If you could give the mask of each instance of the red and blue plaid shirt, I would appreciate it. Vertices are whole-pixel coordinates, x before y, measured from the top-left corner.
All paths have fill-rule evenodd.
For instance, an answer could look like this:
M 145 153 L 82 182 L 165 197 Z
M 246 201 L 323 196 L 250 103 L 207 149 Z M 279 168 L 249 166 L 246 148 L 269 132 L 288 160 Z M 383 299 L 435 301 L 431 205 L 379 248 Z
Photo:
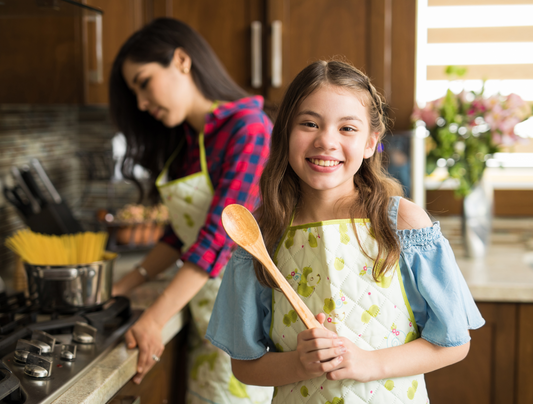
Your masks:
M 259 191 L 259 180 L 269 154 L 272 123 L 262 110 L 263 98 L 259 96 L 254 96 L 221 105 L 211 113 L 207 115 L 204 130 L 204 143 L 206 151 L 207 169 L 215 191 L 205 224 L 200 230 L 197 240 L 182 256 L 181 260 L 191 262 L 201 267 L 212 277 L 216 277 L 229 260 L 234 243 L 227 235 L 221 223 L 221 213 L 227 205 L 237 203 L 245 206 L 252 211 L 257 206 Z M 185 153 L 179 153 L 185 158 L 171 167 L 169 174 L 178 173 L 173 179 L 184 177 L 201 171 L 199 151 L 198 134 L 185 123 Z M 181 250 L 183 244 L 169 224 L 160 240 L 177 250 Z

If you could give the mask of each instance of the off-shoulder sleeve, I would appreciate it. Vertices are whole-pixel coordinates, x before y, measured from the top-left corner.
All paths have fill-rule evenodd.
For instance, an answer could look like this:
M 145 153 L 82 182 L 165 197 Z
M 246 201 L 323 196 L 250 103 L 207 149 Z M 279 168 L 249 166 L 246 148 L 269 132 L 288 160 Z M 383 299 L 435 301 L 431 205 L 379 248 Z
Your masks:
M 274 345 L 268 335 L 271 318 L 271 302 L 272 290 L 261 285 L 255 275 L 252 256 L 245 251 L 239 248 L 235 252 L 227 265 L 215 303 L 212 315 L 207 329 L 206 338 L 216 346 L 228 353 L 232 358 L 242 360 L 251 360 L 259 358 L 269 351 L 275 351 Z
M 477 329 L 485 323 L 475 303 L 464 278 L 456 262 L 454 254 L 448 242 L 441 233 L 439 222 L 435 222 L 432 227 L 422 229 L 404 230 L 397 231 L 402 247 L 400 262 L 400 267 L 406 293 L 415 317 L 416 322 L 420 329 L 422 338 L 436 345 L 447 347 L 463 345 L 470 340 L 468 329 Z

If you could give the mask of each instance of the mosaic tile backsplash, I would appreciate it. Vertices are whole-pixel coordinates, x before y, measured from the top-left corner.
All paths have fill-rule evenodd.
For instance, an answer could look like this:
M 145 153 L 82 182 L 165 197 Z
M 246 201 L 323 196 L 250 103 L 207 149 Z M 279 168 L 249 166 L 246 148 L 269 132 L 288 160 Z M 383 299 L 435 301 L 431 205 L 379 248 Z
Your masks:
M 109 178 L 105 179 L 89 180 L 95 177 L 90 171 L 95 171 L 95 167 L 89 168 L 81 153 L 103 157 L 94 161 L 98 165 L 112 164 L 111 141 L 115 133 L 106 108 L 69 105 L 67 106 L 0 105 L 0 180 L 5 184 L 13 164 L 19 168 L 29 164 L 31 158 L 38 158 L 53 183 L 73 213 L 82 223 L 86 230 L 96 230 L 95 214 L 98 209 L 116 209 L 127 203 L 136 202 L 138 195 L 134 185 L 121 181 L 114 181 Z M 0 274 L 9 288 L 15 268 L 14 256 L 4 245 L 5 238 L 24 225 L 16 210 L 7 200 L 0 207 Z

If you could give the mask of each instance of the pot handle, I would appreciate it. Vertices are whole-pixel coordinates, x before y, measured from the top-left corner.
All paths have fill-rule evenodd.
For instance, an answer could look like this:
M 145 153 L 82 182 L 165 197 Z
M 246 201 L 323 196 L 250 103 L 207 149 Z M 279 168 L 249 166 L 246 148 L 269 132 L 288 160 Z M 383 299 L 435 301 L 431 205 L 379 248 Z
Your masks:
M 50 280 L 72 280 L 76 279 L 79 275 L 78 269 L 74 268 L 69 268 L 67 269 L 40 269 L 36 271 L 36 275 L 40 278 Z

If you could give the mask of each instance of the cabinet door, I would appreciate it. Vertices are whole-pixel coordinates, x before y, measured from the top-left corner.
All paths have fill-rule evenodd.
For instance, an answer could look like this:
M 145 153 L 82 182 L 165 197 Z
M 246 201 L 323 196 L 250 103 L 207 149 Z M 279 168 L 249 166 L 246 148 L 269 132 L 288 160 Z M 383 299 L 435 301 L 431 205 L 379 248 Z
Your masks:
M 487 324 L 477 330 L 471 331 L 471 339 L 470 351 L 466 359 L 454 365 L 426 374 L 426 382 L 431 404 L 447 404 L 451 403 L 472 404 L 511 404 L 516 402 L 525 403 L 526 401 L 516 401 L 515 378 L 517 348 L 516 346 L 518 305 L 501 303 L 479 303 L 478 306 Z
M 2 45 L 0 59 L 0 104 L 74 104 L 82 102 L 82 73 L 79 19 L 75 16 L 58 14 L 57 16 L 34 14 L 12 17 L 8 15 L 0 15 L 0 41 Z
M 171 12 L 173 17 L 184 21 L 200 33 L 213 49 L 232 78 L 243 88 L 248 92 L 262 94 L 262 88 L 251 88 L 251 36 L 252 32 L 251 25 L 253 21 L 261 21 L 263 17 L 263 0 L 227 0 L 223 1 L 201 0 L 172 0 Z
M 137 30 L 143 25 L 143 5 L 142 0 L 86 0 L 85 4 L 103 10 L 101 29 L 101 44 L 98 44 L 97 25 L 93 20 L 82 17 L 82 29 L 84 60 L 84 103 L 89 104 L 108 104 L 108 98 L 109 77 L 114 59 L 123 43 Z M 90 72 L 95 72 L 102 69 L 100 78 Z M 98 45 L 102 48 L 101 56 L 96 53 Z
M 321 59 L 329 59 L 336 56 L 341 56 L 362 70 L 367 69 L 367 43 L 366 39 L 367 25 L 368 1 L 364 0 L 268 0 L 268 39 L 267 43 L 268 55 L 268 77 L 267 98 L 274 102 L 280 101 L 288 85 L 301 70 L 311 62 Z M 281 30 L 281 41 L 277 42 L 277 30 Z M 277 78 L 276 70 L 280 73 Z

